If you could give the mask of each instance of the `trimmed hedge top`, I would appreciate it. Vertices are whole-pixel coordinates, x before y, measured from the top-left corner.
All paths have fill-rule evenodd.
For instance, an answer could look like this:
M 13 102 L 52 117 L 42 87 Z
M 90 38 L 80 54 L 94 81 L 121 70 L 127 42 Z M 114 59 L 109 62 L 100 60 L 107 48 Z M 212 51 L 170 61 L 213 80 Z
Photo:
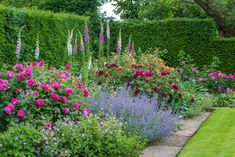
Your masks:
M 85 17 L 83 17 L 71 14 L 67 14 L 63 13 L 55 14 L 51 12 L 45 11 L 41 11 L 25 9 L 21 9 L 11 8 L 0 5 L 0 46 L 0 65 L 4 63 L 9 64 L 15 64 L 17 60 L 15 53 L 18 31 L 20 27 L 25 26 L 22 32 L 22 46 L 20 60 L 28 61 L 32 61 L 34 57 L 34 53 L 37 35 L 39 32 L 40 50 L 40 59 L 44 60 L 53 65 L 58 67 L 64 64 L 64 60 L 67 56 L 67 51 L 66 46 L 68 35 L 68 31 L 74 28 L 77 32 L 77 30 L 82 30 L 84 26 L 85 21 Z
M 136 49 L 140 47 L 144 52 L 150 48 L 158 48 L 167 49 L 169 53 L 166 55 L 164 57 L 168 64 L 172 65 L 177 66 L 177 56 L 180 50 L 182 50 L 191 55 L 199 67 L 210 64 L 212 61 L 213 56 L 219 57 L 222 62 L 221 69 L 222 71 L 231 72 L 235 70 L 235 38 L 228 39 L 218 38 L 218 32 L 215 24 L 212 19 L 187 19 L 183 18 L 179 19 L 175 19 L 155 21 L 130 21 L 115 23 L 111 24 L 115 31 L 112 35 L 115 43 L 118 33 L 117 31 L 121 28 L 123 37 L 125 43 L 127 42 L 130 35 L 132 34 L 132 39 L 134 40 Z

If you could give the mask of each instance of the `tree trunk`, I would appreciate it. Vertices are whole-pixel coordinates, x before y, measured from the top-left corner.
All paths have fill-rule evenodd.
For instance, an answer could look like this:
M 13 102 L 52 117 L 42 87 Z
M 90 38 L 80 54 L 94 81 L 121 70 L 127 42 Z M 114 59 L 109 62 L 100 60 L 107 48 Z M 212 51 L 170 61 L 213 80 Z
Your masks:
M 223 36 L 228 37 L 235 36 L 235 29 L 231 27 L 228 27 L 226 24 L 225 20 L 216 8 L 213 6 L 211 1 L 209 0 L 194 0 L 205 12 L 207 15 L 213 18 L 214 18 L 214 19 L 216 23 L 219 28 L 219 29 Z

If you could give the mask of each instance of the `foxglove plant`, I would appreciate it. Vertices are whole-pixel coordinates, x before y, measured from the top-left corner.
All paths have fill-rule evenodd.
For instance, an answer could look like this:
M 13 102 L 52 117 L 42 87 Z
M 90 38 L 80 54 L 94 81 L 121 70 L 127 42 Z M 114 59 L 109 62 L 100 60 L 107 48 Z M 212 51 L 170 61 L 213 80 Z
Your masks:
M 99 59 L 101 59 L 103 55 L 103 51 L 104 47 L 103 44 L 104 46 L 104 30 L 102 21 L 100 21 L 101 28 L 100 32 L 99 41 L 99 56 L 98 54 Z
M 89 29 L 88 26 L 87 21 L 88 23 L 88 19 L 87 17 L 85 24 L 84 33 L 85 41 L 86 43 L 90 43 Z
M 109 57 L 110 49 L 110 29 L 109 22 L 107 22 L 107 24 L 106 28 L 107 26 L 106 30 L 107 44 L 107 57 Z
M 16 49 L 16 55 L 17 59 L 19 59 L 21 50 L 21 46 L 22 42 L 21 39 L 21 35 L 22 31 L 25 26 L 24 26 L 19 29 L 17 42 Z
M 134 42 L 132 42 L 132 51 L 131 52 L 133 57 L 135 55 Z
M 83 54 L 85 50 L 85 44 L 84 46 L 83 38 L 81 32 L 79 32 L 80 36 L 80 50 Z
M 75 41 L 73 49 L 73 53 L 76 54 L 78 53 L 78 45 L 77 36 L 76 34 Z
M 132 36 L 130 36 L 129 39 L 126 49 L 126 52 L 130 53 L 131 47 L 131 40 Z
M 70 32 L 69 30 L 68 35 L 68 40 L 67 44 L 68 56 L 71 56 L 73 51 L 72 45 L 71 41 L 72 43 L 73 35 L 73 30 Z
M 121 32 L 121 28 L 119 31 L 119 36 L 117 44 L 116 53 L 119 54 L 120 54 L 122 46 L 122 41 Z
M 38 60 L 39 58 L 40 53 L 39 42 L 39 34 L 38 32 L 36 42 L 35 55 L 35 59 Z
M 149 98 L 145 95 L 141 95 L 137 97 L 131 97 L 128 91 L 122 90 L 115 96 L 104 92 L 97 94 L 90 100 L 91 111 L 97 114 L 102 114 L 104 113 L 109 115 L 112 114 L 119 120 L 125 122 L 127 125 L 127 130 L 125 131 L 132 133 L 136 133 L 144 139 L 151 141 L 158 139 L 169 134 L 176 128 L 177 124 L 177 119 L 175 115 L 171 111 L 164 108 L 164 104 L 159 103 L 157 96 Z

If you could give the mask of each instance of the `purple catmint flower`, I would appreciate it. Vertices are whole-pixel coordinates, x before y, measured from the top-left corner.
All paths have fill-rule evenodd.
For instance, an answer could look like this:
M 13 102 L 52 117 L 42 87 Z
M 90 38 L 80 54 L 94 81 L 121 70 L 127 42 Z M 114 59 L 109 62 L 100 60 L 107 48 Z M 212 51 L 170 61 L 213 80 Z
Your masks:
M 77 54 L 78 50 L 78 46 L 77 35 L 76 37 L 74 45 L 73 52 L 75 54 Z
M 85 51 L 85 46 L 83 40 L 82 34 L 79 32 L 80 36 L 80 51 L 83 52 Z
M 110 40 L 110 31 L 109 22 L 107 22 L 107 26 L 106 35 L 108 40 Z
M 134 42 L 132 42 L 132 51 L 131 52 L 133 57 L 135 55 Z
M 18 36 L 16 48 L 16 57 L 19 59 L 20 54 L 21 50 L 21 43 L 22 45 L 21 38 L 21 33 L 24 27 L 24 26 L 20 28 L 18 34 Z
M 122 44 L 121 29 L 120 28 L 119 34 L 119 38 L 117 44 L 116 53 L 119 54 L 121 52 Z
M 90 39 L 89 32 L 88 24 L 87 23 L 88 19 L 87 17 L 85 24 L 84 33 L 85 41 L 86 43 L 90 43 Z
M 131 48 L 131 37 L 130 35 L 129 40 L 126 48 L 126 52 L 130 52 Z
M 99 39 L 101 44 L 104 44 L 104 32 L 103 23 L 101 21 L 101 28 L 100 35 Z
M 122 90 L 116 95 L 111 95 L 107 93 L 103 92 L 94 96 L 90 99 L 90 103 L 91 111 L 96 114 L 101 114 L 105 113 L 106 114 L 113 115 L 118 120 L 127 124 L 127 132 L 133 133 L 137 133 L 143 139 L 147 139 L 148 141 L 152 141 L 158 139 L 171 133 L 177 126 L 177 119 L 175 115 L 170 110 L 165 108 L 164 102 L 159 102 L 157 96 L 150 98 L 145 95 L 140 95 L 133 97 L 130 95 L 128 90 Z

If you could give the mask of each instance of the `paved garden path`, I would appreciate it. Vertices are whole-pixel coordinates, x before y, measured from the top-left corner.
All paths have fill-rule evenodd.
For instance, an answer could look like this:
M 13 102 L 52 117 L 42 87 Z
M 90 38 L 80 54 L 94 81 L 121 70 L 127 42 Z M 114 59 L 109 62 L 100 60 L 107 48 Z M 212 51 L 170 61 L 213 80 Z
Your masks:
M 149 148 L 148 146 L 143 152 L 143 155 L 140 157 L 176 157 L 176 156 L 182 148 L 186 142 L 190 139 L 199 128 L 204 121 L 208 118 L 211 113 L 209 112 L 206 112 L 202 113 L 198 116 L 192 119 L 184 120 L 182 122 L 182 127 L 176 132 L 169 136 L 164 138 L 160 141 L 153 142 L 149 144 Z

